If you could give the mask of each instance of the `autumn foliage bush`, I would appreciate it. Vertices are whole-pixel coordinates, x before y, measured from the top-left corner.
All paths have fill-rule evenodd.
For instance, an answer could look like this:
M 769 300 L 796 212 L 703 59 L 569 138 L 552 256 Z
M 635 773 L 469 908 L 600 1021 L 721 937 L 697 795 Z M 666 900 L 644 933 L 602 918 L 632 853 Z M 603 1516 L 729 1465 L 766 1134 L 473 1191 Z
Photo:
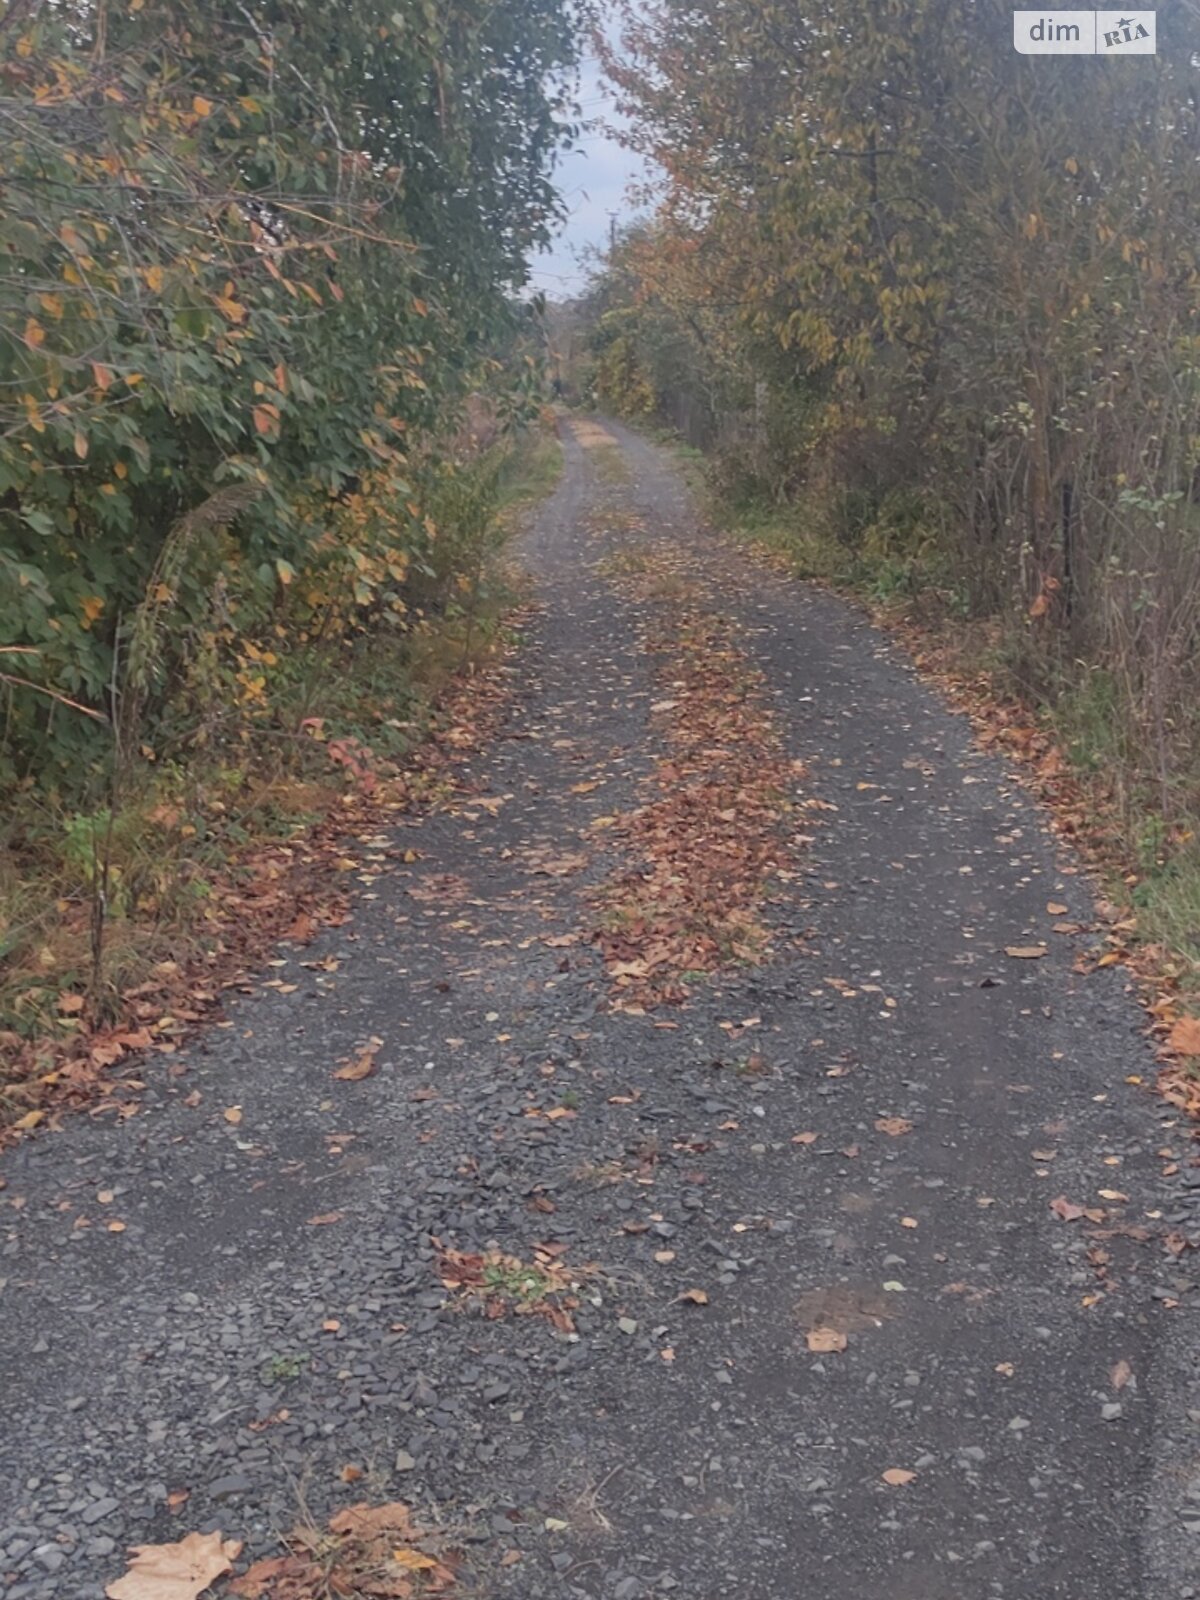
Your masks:
M 563 0 L 497 7 L 480 0 L 349 0 L 332 8 L 302 0 L 65 0 L 13 0 L 0 14 L 0 597 L 0 963 L 17 961 L 20 993 L 40 962 L 46 990 L 25 1007 L 32 1017 L 80 967 L 78 906 L 161 923 L 182 900 L 202 901 L 214 862 L 251 835 L 250 813 L 270 814 L 282 774 L 294 784 L 279 821 L 304 812 L 303 777 L 322 767 L 354 785 L 418 736 L 423 689 L 411 669 L 431 621 L 478 631 L 484 569 L 508 444 L 537 413 L 531 308 L 518 298 L 529 250 L 544 237 L 558 205 L 549 178 L 556 148 L 567 136 L 577 17 Z M 487 440 L 461 425 L 469 397 L 486 391 Z M 46 929 L 66 921 L 74 930 L 70 956 Z
M 0 782 L 73 790 L 123 726 L 139 744 L 204 736 L 204 705 L 262 701 L 279 657 L 387 615 L 405 617 L 413 569 L 432 569 L 439 531 L 426 501 L 457 406 L 476 383 L 530 248 L 554 213 L 546 167 L 565 126 L 553 83 L 574 57 L 572 26 L 561 0 L 534 0 L 514 10 L 461 0 L 436 8 L 410 3 L 184 5 L 180 0 L 52 5 L 16 0 L 0 23 L 0 95 L 5 113 L 0 230 L 0 622 L 6 704 Z

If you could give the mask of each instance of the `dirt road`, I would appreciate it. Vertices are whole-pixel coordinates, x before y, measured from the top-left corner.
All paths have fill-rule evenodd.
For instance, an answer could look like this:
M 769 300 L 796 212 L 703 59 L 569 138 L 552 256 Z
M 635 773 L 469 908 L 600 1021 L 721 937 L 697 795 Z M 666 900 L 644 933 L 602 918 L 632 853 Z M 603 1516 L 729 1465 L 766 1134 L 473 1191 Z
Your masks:
M 1195 1271 L 1180 1241 L 1200 1238 L 1200 1182 L 1184 1127 L 1127 1077 L 1153 1073 L 1122 971 L 1075 972 L 1093 917 L 1089 887 L 1029 799 L 864 619 L 705 533 L 668 456 L 610 424 L 567 433 L 565 478 L 520 547 L 541 607 L 517 663 L 507 725 L 443 806 L 356 847 L 362 881 L 353 920 L 296 949 L 187 1051 L 176 1077 L 152 1062 L 141 1111 L 125 1121 L 81 1118 L 7 1156 L 0 1195 L 0 1571 L 17 1597 L 97 1597 L 124 1568 L 124 1546 L 217 1527 L 262 1558 L 303 1512 L 317 1525 L 354 1501 L 402 1500 L 457 1553 L 457 1590 L 482 1597 L 718 1600 L 1183 1600 L 1200 1589 L 1200 1442 Z M 707 760 L 739 803 L 705 809 L 696 769 Z M 653 916 L 686 888 L 692 921 L 681 932 Z M 717 919 L 711 941 L 693 925 L 698 905 Z M 367 1054 L 371 1076 L 334 1079 Z

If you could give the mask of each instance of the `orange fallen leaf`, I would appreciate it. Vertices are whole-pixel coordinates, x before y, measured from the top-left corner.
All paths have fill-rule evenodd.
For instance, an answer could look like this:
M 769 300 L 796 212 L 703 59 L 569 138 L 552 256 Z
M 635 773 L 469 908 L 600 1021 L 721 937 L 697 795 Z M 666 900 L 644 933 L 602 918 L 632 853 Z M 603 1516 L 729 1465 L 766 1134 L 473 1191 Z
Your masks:
M 367 1079 L 377 1071 L 377 1052 L 379 1047 L 367 1047 L 356 1058 L 340 1067 L 333 1075 L 336 1080 L 355 1082 Z
M 1046 906 L 1047 913 L 1053 916 L 1058 917 L 1066 916 L 1069 912 L 1069 908 L 1066 904 L 1054 901 L 1049 901 Z
M 913 1124 L 906 1119 L 899 1117 L 884 1117 L 876 1120 L 874 1124 L 876 1130 L 886 1134 L 891 1137 L 898 1137 L 911 1131 Z
M 363 1469 L 358 1465 L 348 1462 L 340 1471 L 339 1475 L 340 1481 L 347 1484 L 355 1482 L 363 1477 Z
M 403 1538 L 411 1537 L 411 1519 L 408 1506 L 400 1502 L 387 1502 L 377 1506 L 361 1503 L 340 1511 L 330 1519 L 329 1526 L 332 1533 L 349 1535 L 353 1537 L 373 1537 L 381 1533 L 391 1533 Z
M 914 1481 L 918 1475 L 912 1470 L 898 1468 L 891 1468 L 884 1471 L 882 1475 L 883 1481 L 891 1486 L 904 1486 Z
M 847 1336 L 839 1330 L 825 1326 L 819 1326 L 809 1331 L 806 1337 L 808 1349 L 816 1353 L 835 1353 L 845 1351 L 848 1343 Z
M 1200 1017 L 1186 1016 L 1179 1019 L 1174 1025 L 1167 1039 L 1168 1047 L 1178 1054 L 1186 1056 L 1200 1056 Z
M 225 1121 L 233 1125 L 237 1125 L 241 1123 L 243 1119 L 243 1113 L 240 1106 L 231 1106 L 222 1113 Z
M 223 1539 L 219 1532 L 201 1534 L 192 1532 L 176 1543 L 132 1546 L 132 1556 L 127 1573 L 107 1586 L 104 1594 L 111 1600 L 194 1600 L 218 1578 L 231 1571 L 232 1562 L 243 1548 L 240 1541 Z

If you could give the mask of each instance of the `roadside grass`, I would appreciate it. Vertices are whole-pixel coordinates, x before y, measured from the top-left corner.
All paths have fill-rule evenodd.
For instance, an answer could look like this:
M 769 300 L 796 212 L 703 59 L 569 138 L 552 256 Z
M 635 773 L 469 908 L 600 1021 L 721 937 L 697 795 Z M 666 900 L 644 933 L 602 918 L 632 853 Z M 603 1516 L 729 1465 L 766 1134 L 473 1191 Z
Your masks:
M 160 991 L 176 993 L 165 1035 L 182 1030 L 211 1001 L 221 979 L 250 963 L 321 895 L 336 897 L 338 876 L 310 834 L 386 791 L 391 805 L 423 798 L 433 780 L 409 762 L 446 721 L 446 699 L 514 641 L 506 619 L 516 599 L 515 579 L 503 568 L 503 545 L 530 508 L 554 489 L 563 456 L 557 439 L 541 434 L 504 460 L 497 475 L 494 517 L 473 580 L 406 631 L 378 631 L 307 657 L 302 669 L 278 674 L 270 715 L 214 748 L 198 746 L 171 760 L 142 760 L 123 776 L 116 815 L 107 799 L 86 809 L 32 788 L 14 798 L 0 830 L 0 1125 L 41 1120 L 40 1101 L 52 1098 L 61 1061 L 98 1029 L 123 1029 L 131 1049 L 151 1042 L 144 1025 Z

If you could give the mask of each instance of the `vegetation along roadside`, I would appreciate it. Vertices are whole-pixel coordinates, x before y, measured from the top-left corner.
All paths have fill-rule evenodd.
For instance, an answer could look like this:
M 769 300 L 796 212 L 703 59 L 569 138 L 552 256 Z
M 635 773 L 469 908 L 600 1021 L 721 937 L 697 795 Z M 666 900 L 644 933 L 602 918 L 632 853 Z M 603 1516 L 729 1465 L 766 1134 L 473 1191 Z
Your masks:
M 559 206 L 550 178 L 555 151 L 571 138 L 570 86 L 580 46 L 574 17 L 560 1 L 385 15 L 365 0 L 288 22 L 282 12 L 164 2 L 151 8 L 12 6 L 3 20 L 0 84 L 7 115 L 0 250 L 0 904 L 0 1123 L 37 1122 L 45 1099 L 151 1039 L 166 1040 L 211 1001 L 220 977 L 293 922 L 319 892 L 302 871 L 323 853 L 296 833 L 350 793 L 364 807 L 394 782 L 427 732 L 454 720 L 439 709 L 452 674 L 484 663 L 504 635 L 495 552 L 506 502 L 553 471 L 555 446 L 538 428 L 541 341 L 534 302 L 520 297 L 529 253 L 547 238 Z

